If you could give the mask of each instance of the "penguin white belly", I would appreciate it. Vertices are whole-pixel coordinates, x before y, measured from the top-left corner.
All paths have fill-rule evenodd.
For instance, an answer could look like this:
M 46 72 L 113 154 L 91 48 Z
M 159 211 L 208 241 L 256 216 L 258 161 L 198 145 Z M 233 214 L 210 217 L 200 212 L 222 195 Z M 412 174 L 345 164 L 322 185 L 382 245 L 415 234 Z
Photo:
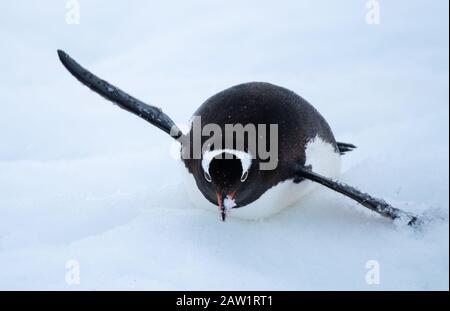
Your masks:
M 258 199 L 252 203 L 243 207 L 229 210 L 229 217 L 234 217 L 251 220 L 255 220 L 269 217 L 279 212 L 283 209 L 297 202 L 304 196 L 313 190 L 318 184 L 305 180 L 299 183 L 294 183 L 292 179 L 280 183 L 268 190 Z M 305 151 L 306 153 L 306 166 L 310 165 L 315 172 L 324 176 L 334 178 L 339 177 L 341 165 L 340 155 L 330 143 L 326 142 L 318 136 L 307 143 Z M 218 207 L 207 200 L 197 187 L 193 177 L 183 165 L 182 171 L 184 183 L 189 197 L 192 203 L 197 207 L 202 208 L 216 212 Z

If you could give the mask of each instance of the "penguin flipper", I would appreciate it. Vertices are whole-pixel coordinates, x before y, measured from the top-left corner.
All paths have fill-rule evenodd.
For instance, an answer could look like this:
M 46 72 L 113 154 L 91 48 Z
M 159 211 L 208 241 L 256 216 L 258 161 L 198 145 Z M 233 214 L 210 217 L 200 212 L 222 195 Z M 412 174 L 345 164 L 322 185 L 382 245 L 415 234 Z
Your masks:
M 348 152 L 352 151 L 357 148 L 355 145 L 347 143 L 337 142 L 337 144 L 340 154 L 343 155 Z
M 313 172 L 311 169 L 300 165 L 296 170 L 297 177 L 313 181 L 349 197 L 373 211 L 381 215 L 394 220 L 397 219 L 401 219 L 411 226 L 419 225 L 423 222 L 416 215 L 403 211 L 392 206 L 383 200 L 371 196 L 355 188 L 335 180 L 325 177 Z
M 159 108 L 146 104 L 107 82 L 94 75 L 80 65 L 62 50 L 58 50 L 58 55 L 60 60 L 65 67 L 75 78 L 95 92 L 118 105 L 119 107 L 140 117 L 177 139 L 183 135 L 182 133 L 171 119 Z

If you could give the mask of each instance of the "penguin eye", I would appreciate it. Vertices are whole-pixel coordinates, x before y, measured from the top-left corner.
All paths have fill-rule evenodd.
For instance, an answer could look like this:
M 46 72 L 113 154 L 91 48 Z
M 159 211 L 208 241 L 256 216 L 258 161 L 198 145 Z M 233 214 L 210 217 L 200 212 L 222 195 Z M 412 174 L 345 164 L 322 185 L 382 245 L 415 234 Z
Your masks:
M 242 181 L 240 182 L 245 182 L 246 178 L 247 180 L 248 175 L 248 171 L 247 171 L 242 174 L 244 175 L 242 175 L 240 180 Z
M 211 176 L 208 174 L 210 173 L 204 172 L 204 179 L 205 177 L 206 181 L 211 182 L 212 180 Z

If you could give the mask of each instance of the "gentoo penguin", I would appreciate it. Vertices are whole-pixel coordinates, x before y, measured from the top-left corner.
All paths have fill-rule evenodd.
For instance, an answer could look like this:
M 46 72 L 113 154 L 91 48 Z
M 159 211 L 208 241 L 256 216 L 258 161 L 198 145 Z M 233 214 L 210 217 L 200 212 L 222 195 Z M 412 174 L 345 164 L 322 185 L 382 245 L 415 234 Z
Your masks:
M 383 200 L 375 198 L 352 187 L 335 180 L 340 174 L 340 156 L 356 147 L 351 144 L 337 142 L 327 122 L 315 108 L 300 96 L 290 90 L 267 83 L 254 82 L 238 85 L 225 90 L 211 97 L 198 108 L 193 117 L 190 131 L 185 135 L 161 109 L 144 103 L 96 76 L 82 67 L 63 51 L 58 50 L 59 58 L 67 70 L 82 83 L 95 92 L 126 110 L 146 120 L 180 142 L 182 159 L 188 179 L 195 186 L 189 193 L 196 204 L 218 207 L 223 221 L 232 209 L 234 215 L 246 218 L 257 218 L 266 217 L 297 201 L 317 183 L 349 197 L 375 212 L 392 219 L 402 219 L 410 225 L 416 224 L 420 222 L 417 216 L 393 207 Z

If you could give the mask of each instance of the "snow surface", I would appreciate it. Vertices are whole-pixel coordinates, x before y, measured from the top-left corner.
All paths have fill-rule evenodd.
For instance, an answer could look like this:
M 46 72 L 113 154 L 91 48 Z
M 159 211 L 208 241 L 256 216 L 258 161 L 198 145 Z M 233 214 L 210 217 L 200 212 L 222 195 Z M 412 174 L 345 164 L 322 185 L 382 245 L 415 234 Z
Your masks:
M 0 66 L 0 289 L 78 290 L 123 289 L 193 289 L 384 290 L 449 290 L 449 187 L 448 5 L 448 1 L 381 1 L 381 25 L 365 24 L 366 0 L 332 1 L 186 1 L 142 2 L 81 1 L 81 24 L 65 24 L 65 1 L 26 1 L 0 2 L 0 35 L 2 39 Z M 408 211 L 424 212 L 432 219 L 420 233 L 377 216 L 342 196 L 320 187 L 299 203 L 268 220 L 257 222 L 230 219 L 223 224 L 216 209 L 210 212 L 191 207 L 181 186 L 169 136 L 134 116 L 115 107 L 76 82 L 59 63 L 55 49 L 62 48 L 94 72 L 137 97 L 162 107 L 173 119 L 183 124 L 206 98 L 234 84 L 251 81 L 266 81 L 290 88 L 309 100 L 327 118 L 338 140 L 353 143 L 360 147 L 343 159 L 343 180 Z M 366 284 L 367 261 L 376 260 L 380 266 L 380 285 Z M 66 262 L 79 262 L 80 284 L 66 284 Z

